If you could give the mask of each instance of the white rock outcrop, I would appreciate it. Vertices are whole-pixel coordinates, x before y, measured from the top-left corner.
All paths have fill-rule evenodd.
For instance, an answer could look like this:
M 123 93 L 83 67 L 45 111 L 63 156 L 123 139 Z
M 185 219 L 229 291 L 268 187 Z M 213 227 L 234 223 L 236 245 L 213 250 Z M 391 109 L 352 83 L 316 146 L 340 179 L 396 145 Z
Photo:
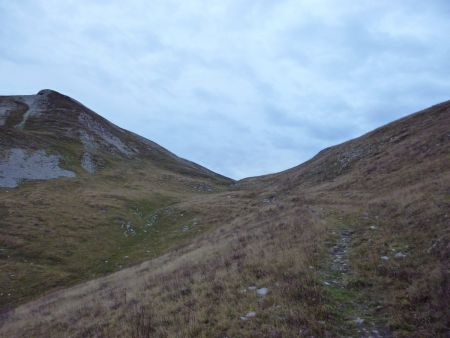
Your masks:
M 60 168 L 59 163 L 60 158 L 56 155 L 49 155 L 43 150 L 38 150 L 28 154 L 24 149 L 18 148 L 14 148 L 9 150 L 6 154 L 0 156 L 0 187 L 5 187 L 12 188 L 16 187 L 24 180 L 48 180 L 60 177 L 74 177 L 77 175 L 74 172 Z

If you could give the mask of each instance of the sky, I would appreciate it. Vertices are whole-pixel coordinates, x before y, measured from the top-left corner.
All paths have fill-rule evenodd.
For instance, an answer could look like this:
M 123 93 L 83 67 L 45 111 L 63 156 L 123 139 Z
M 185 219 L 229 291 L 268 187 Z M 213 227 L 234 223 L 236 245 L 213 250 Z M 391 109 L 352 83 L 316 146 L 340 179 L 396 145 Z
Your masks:
M 31 94 L 47 88 L 69 95 L 116 124 L 154 141 L 178 155 L 198 163 L 224 175 L 237 179 L 285 170 L 306 161 L 322 149 L 361 135 L 388 122 L 450 98 L 450 0 L 377 0 L 126 0 L 0 0 L 0 95 Z

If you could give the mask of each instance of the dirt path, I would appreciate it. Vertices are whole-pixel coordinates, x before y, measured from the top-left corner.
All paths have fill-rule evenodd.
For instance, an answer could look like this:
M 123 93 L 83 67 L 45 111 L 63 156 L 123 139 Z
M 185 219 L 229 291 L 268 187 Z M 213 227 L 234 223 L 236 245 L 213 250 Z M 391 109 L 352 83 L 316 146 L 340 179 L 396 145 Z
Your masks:
M 357 291 L 348 286 L 348 283 L 351 278 L 351 266 L 348 256 L 348 252 L 351 246 L 353 234 L 351 230 L 345 229 L 339 230 L 339 238 L 337 243 L 330 249 L 331 261 L 330 271 L 327 275 L 324 283 L 339 302 L 340 309 L 348 321 L 349 325 L 357 336 L 363 338 L 382 338 L 391 337 L 387 330 L 381 328 L 371 320 L 368 305 L 361 301 L 357 301 L 361 298 Z

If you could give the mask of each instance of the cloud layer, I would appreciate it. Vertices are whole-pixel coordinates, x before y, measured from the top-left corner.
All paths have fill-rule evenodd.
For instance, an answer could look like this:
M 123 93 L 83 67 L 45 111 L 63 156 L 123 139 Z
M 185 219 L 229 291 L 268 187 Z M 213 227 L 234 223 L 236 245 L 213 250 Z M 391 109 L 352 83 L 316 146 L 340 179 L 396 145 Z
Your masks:
M 225 175 L 237 178 L 279 171 L 303 162 L 323 148 L 359 135 L 394 119 L 450 98 L 450 45 L 448 35 L 450 28 L 450 3 L 445 0 L 424 1 L 408 0 L 404 1 L 296 0 L 272 1 L 228 0 L 224 1 L 176 0 L 83 1 L 31 0 L 14 1 L 0 0 L 0 94 L 28 94 L 46 88 L 58 90 L 77 99 L 120 126 L 138 133 L 187 158 Z

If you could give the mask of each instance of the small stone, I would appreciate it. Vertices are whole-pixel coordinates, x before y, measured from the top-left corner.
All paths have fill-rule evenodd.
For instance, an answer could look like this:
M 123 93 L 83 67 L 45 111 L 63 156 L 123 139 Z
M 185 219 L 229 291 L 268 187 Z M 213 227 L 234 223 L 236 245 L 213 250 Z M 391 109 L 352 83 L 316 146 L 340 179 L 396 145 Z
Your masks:
M 256 312 L 252 311 L 250 312 L 248 312 L 245 316 L 241 316 L 240 319 L 244 321 L 245 321 L 256 316 Z
M 364 319 L 358 318 L 357 318 L 353 321 L 358 325 L 362 325 L 364 323 Z
M 257 290 L 257 292 L 258 296 L 259 296 L 263 297 L 267 295 L 268 291 L 268 289 L 266 288 L 261 288 Z
M 322 283 L 327 286 L 330 286 L 331 284 L 329 282 L 325 281 Z
M 395 255 L 395 258 L 405 258 L 407 255 L 401 252 L 397 252 Z
M 250 313 L 249 311 L 246 315 L 247 318 L 252 318 L 256 316 L 256 312 L 252 311 Z
M 252 290 L 250 291 L 255 290 L 258 288 L 255 286 L 250 286 L 249 285 L 248 290 Z
M 380 258 L 385 261 L 389 260 L 389 257 L 387 256 L 381 256 Z

